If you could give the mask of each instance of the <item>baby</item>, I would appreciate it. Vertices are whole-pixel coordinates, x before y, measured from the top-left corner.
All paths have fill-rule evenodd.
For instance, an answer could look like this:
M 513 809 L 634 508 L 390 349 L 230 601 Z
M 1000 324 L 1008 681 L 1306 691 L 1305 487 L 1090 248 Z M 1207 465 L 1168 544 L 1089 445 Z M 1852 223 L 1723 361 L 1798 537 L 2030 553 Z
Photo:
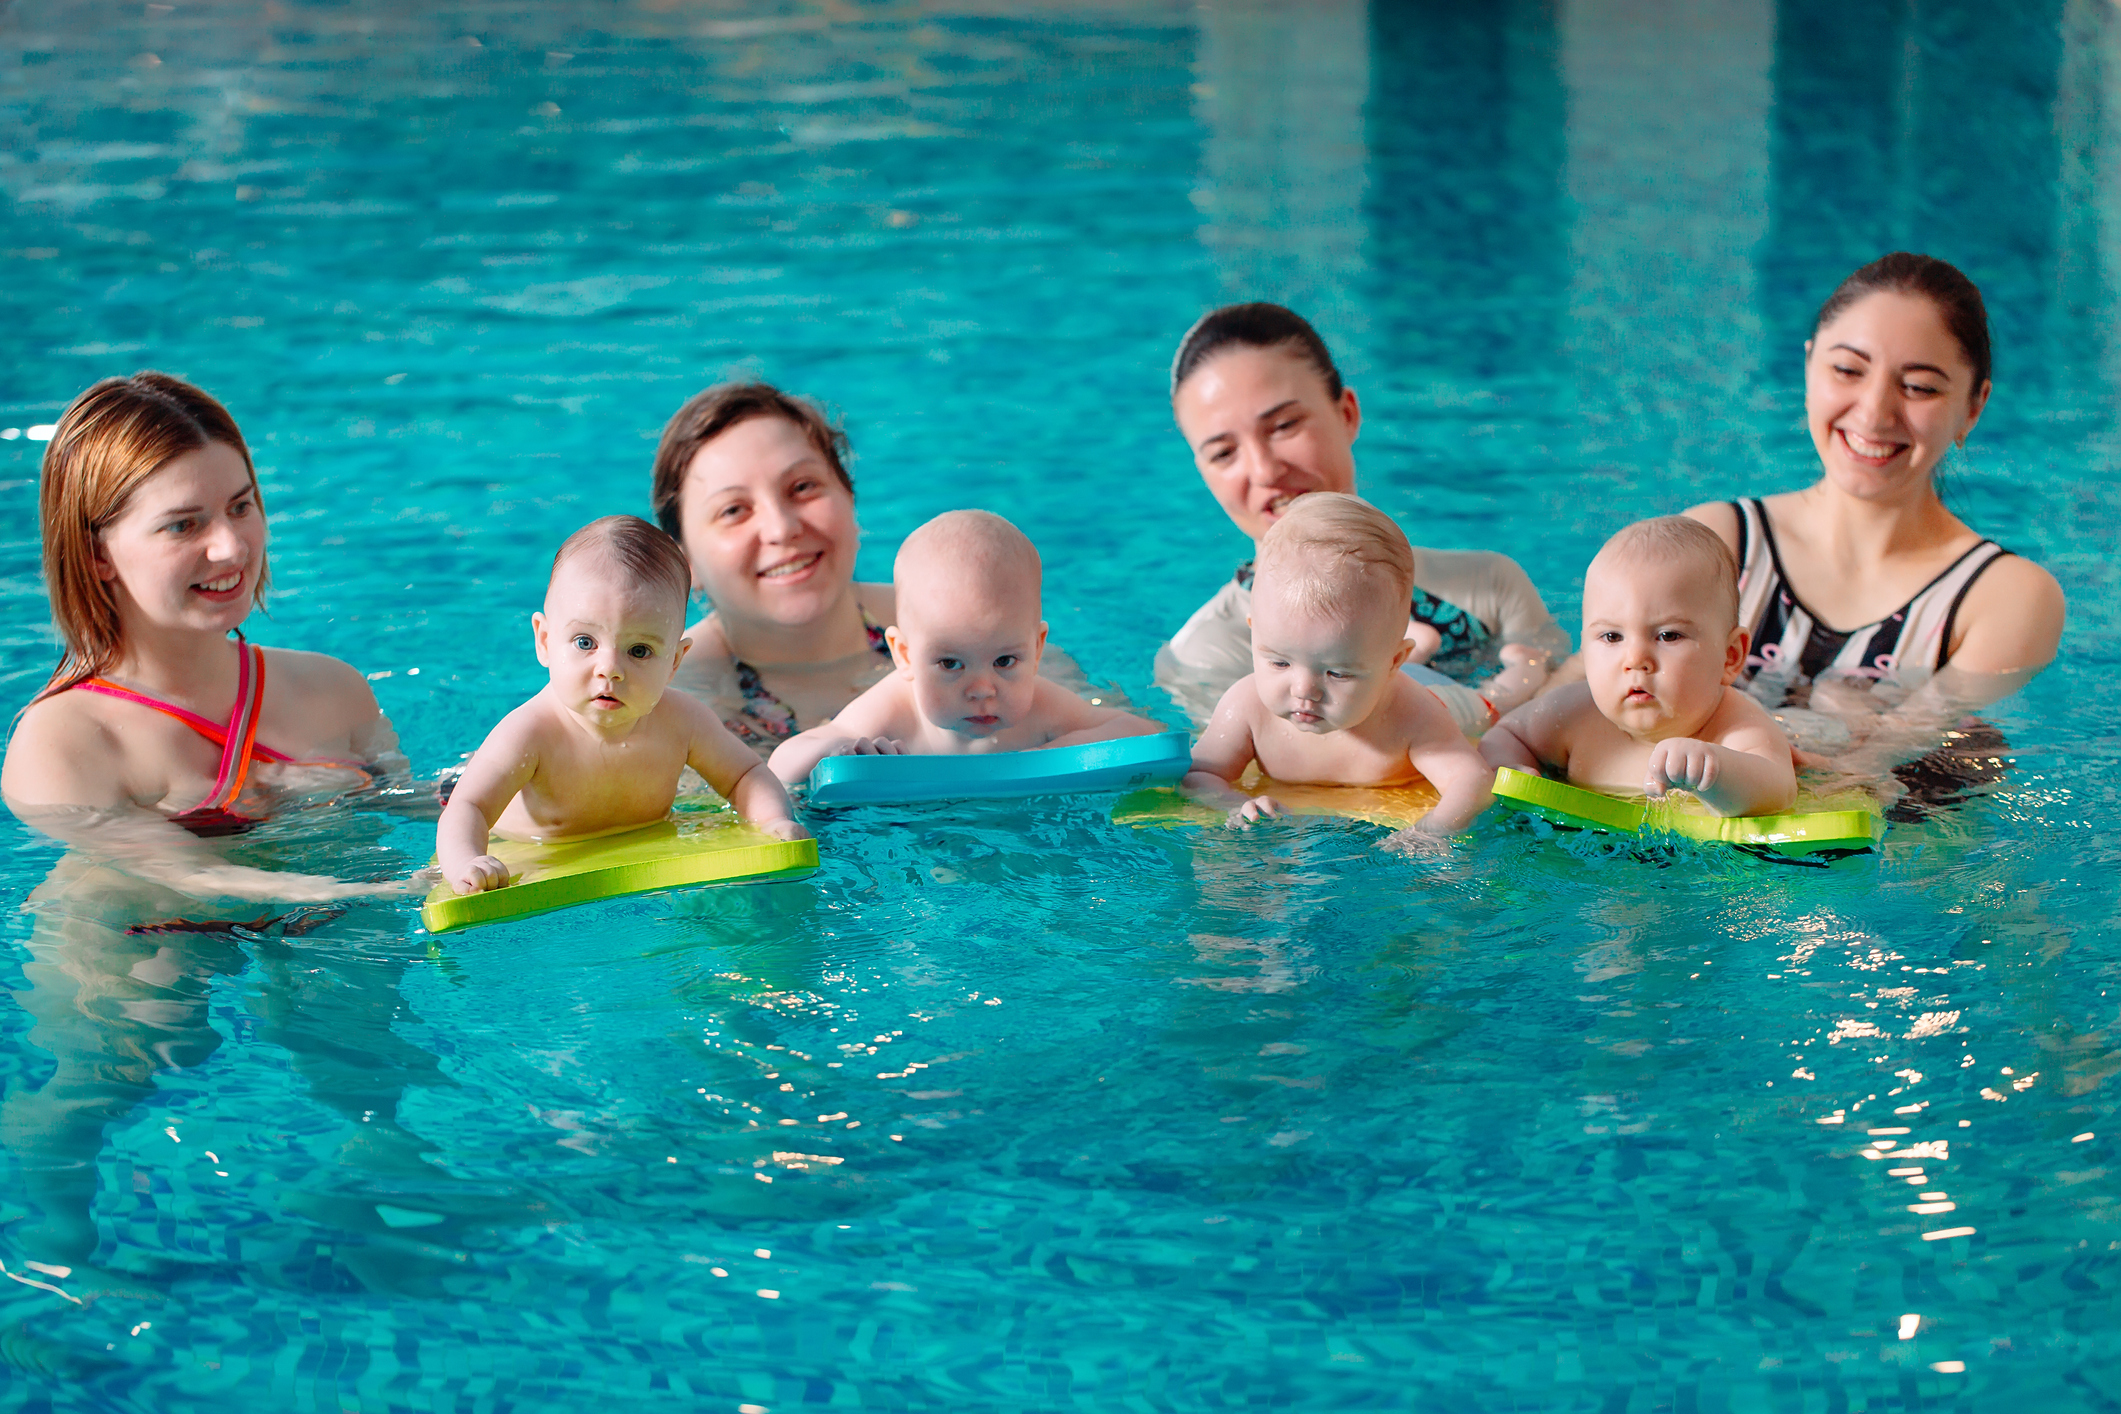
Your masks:
M 1506 716 L 1482 738 L 1481 750 L 1490 763 L 1536 773 L 1550 766 L 1572 784 L 1612 792 L 1644 791 L 1655 799 L 1676 788 L 1691 791 L 1719 816 L 1774 814 L 1792 807 L 1796 790 L 1790 743 L 1763 708 L 1730 685 L 1744 666 L 1750 635 L 1737 624 L 1736 565 L 1722 538 L 1695 521 L 1676 516 L 1640 521 L 1614 534 L 1591 563 L 1585 576 L 1582 652 L 1587 681 L 1555 690 Z
M 775 750 L 768 764 L 783 782 L 805 781 L 819 760 L 838 754 L 964 754 L 1064 746 L 1164 730 L 1158 723 L 1089 702 L 1038 675 L 1048 627 L 1041 619 L 1041 560 L 1028 538 L 1003 518 L 981 511 L 955 511 L 936 517 L 906 537 L 894 565 L 898 622 L 886 632 L 896 670 L 845 707 L 831 720 L 791 738 Z
M 541 613 L 531 616 L 537 655 L 550 671 L 549 684 L 495 727 L 468 763 L 439 821 L 437 851 L 442 874 L 460 895 L 506 885 L 508 867 L 487 852 L 490 833 L 540 840 L 581 838 L 654 823 L 669 814 L 683 767 L 689 764 L 746 819 L 784 840 L 807 838 L 778 779 L 705 706 L 680 692 L 665 691 L 690 642 L 682 636 L 691 573 L 682 550 L 669 535 L 635 516 L 609 516 L 592 522 L 568 538 L 555 556 Z
M 1234 785 L 1255 761 L 1264 775 L 1287 782 L 1387 787 L 1428 780 L 1442 800 L 1412 832 L 1444 836 L 1462 829 L 1490 805 L 1492 773 L 1434 693 L 1398 671 L 1417 647 L 1405 634 L 1415 560 L 1409 542 L 1389 516 L 1350 494 L 1316 491 L 1303 496 L 1270 526 L 1259 542 L 1250 615 L 1253 672 L 1224 693 L 1194 753 L 1193 768 L 1182 783 L 1191 794 L 1234 807 L 1233 825 L 1280 813 L 1272 796 L 1244 797 Z

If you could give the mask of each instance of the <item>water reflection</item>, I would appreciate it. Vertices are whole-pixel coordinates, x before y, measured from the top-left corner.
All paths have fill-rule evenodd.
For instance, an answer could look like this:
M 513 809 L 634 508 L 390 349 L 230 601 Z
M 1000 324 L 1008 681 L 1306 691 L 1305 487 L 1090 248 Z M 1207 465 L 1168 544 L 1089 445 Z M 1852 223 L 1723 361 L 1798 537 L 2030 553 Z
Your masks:
M 316 1179 L 281 1192 L 284 1207 L 338 1227 L 382 1233 L 395 1225 L 375 1207 L 384 1195 L 440 1224 L 454 1180 L 424 1157 L 429 1144 L 400 1125 L 398 1109 L 409 1089 L 449 1084 L 432 1053 L 406 1040 L 399 1029 L 419 1025 L 397 993 L 409 952 L 400 912 L 387 908 L 250 910 L 237 917 L 218 917 L 193 900 L 70 855 L 29 896 L 32 926 L 18 1002 L 33 1021 L 25 1039 L 53 1065 L 43 1083 L 12 1088 L 0 1110 L 0 1134 L 36 1214 L 9 1235 L 19 1253 L 31 1260 L 77 1269 L 68 1293 L 83 1297 L 167 1278 L 152 1262 L 144 1275 L 130 1269 L 144 1255 L 104 1239 L 98 1215 L 126 1230 L 131 1193 L 106 1193 L 100 1170 L 109 1133 L 165 1094 L 174 1072 L 199 1072 L 221 1051 L 232 1018 L 246 1052 L 259 1045 L 285 1053 L 311 1098 L 335 1112 L 348 1128 Z M 281 1144 L 263 1136 L 241 1137 L 241 1121 L 213 1126 L 228 1169 L 252 1169 Z M 391 1284 L 398 1276 L 364 1260 L 358 1241 L 348 1249 L 347 1264 Z M 197 1164 L 182 1148 L 181 1118 L 170 1127 L 172 1165 Z M 160 1191 L 152 1169 L 132 1169 L 131 1194 Z M 231 983 L 244 997 L 241 1014 L 226 1015 Z M 255 1172 L 220 1186 L 240 1192 Z M 96 1265 L 117 1259 L 117 1273 Z

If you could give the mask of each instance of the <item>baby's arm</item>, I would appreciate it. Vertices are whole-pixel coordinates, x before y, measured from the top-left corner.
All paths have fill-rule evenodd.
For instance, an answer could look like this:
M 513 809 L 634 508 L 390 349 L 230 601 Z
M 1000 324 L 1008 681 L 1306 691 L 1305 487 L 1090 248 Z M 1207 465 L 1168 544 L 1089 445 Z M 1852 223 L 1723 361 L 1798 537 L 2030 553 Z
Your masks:
M 1413 717 L 1408 760 L 1440 793 L 1439 803 L 1413 828 L 1416 833 L 1450 836 L 1464 829 L 1492 804 L 1493 768 L 1458 729 L 1448 712 L 1428 691 L 1419 689 L 1408 698 Z
M 1735 689 L 1725 688 L 1725 701 L 1703 734 L 1711 740 L 1677 738 L 1659 742 L 1650 754 L 1645 790 L 1652 799 L 1661 798 L 1671 787 L 1692 791 L 1717 814 L 1726 817 L 1756 816 L 1788 810 L 1795 803 L 1796 787 L 1790 745 L 1782 731 L 1759 705 Z
M 1157 722 L 1111 707 L 1091 704 L 1076 694 L 1041 677 L 1038 681 L 1033 711 L 1054 734 L 1044 745 L 1045 749 L 1161 732 L 1167 729 Z
M 1252 715 L 1258 701 L 1252 677 L 1248 675 L 1225 691 L 1193 752 L 1192 767 L 1179 783 L 1186 794 L 1211 806 L 1232 810 L 1232 824 L 1280 814 L 1278 803 L 1268 796 L 1249 798 L 1235 785 L 1257 758 L 1252 731 Z
M 682 694 L 668 694 L 664 701 L 682 705 L 689 734 L 687 761 L 711 787 L 726 799 L 740 817 L 782 840 L 808 839 L 808 831 L 794 820 L 787 792 L 770 767 L 721 723 L 705 705 Z
M 767 763 L 774 776 L 788 787 L 806 782 L 817 763 L 830 756 L 845 754 L 898 754 L 903 748 L 897 734 L 890 731 L 907 690 L 904 681 L 894 674 L 873 685 L 831 719 L 790 738 L 774 750 Z
M 1534 775 L 1541 774 L 1546 765 L 1567 768 L 1566 725 L 1571 712 L 1595 711 L 1586 687 L 1578 685 L 1539 697 L 1507 713 L 1480 738 L 1479 750 L 1489 767 L 1508 767 Z
M 437 824 L 437 857 L 443 875 L 459 895 L 500 888 L 508 883 L 507 865 L 487 852 L 493 824 L 534 776 L 538 764 L 535 700 L 511 713 L 491 732 L 464 769 Z

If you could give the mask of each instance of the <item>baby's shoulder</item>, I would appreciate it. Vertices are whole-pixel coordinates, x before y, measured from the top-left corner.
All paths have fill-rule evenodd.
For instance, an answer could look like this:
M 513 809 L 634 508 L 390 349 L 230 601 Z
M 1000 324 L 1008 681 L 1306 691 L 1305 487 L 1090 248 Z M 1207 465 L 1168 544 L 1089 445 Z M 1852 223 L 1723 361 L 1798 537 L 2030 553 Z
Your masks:
M 1744 740 L 1766 736 L 1771 739 L 1787 740 L 1781 728 L 1766 708 L 1748 694 L 1733 686 L 1726 686 L 1715 712 L 1700 733 L 1702 739 L 1721 745 L 1740 745 Z

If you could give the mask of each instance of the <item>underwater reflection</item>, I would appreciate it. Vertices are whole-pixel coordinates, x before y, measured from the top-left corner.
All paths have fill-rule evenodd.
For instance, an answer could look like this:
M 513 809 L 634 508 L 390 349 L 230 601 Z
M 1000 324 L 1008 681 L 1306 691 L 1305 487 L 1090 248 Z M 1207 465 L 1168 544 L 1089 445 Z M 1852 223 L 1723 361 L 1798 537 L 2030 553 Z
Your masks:
M 329 1167 L 281 1194 L 288 1210 L 337 1227 L 383 1229 L 375 1199 L 387 1191 L 408 1207 L 434 1207 L 433 1194 L 453 1181 L 421 1154 L 430 1146 L 401 1125 L 397 1114 L 409 1088 L 449 1084 L 435 1056 L 404 1038 L 398 1027 L 419 1024 L 398 993 L 409 953 L 402 918 L 395 911 L 355 906 L 285 908 L 249 904 L 218 913 L 185 896 L 70 854 L 31 892 L 25 907 L 35 915 L 17 1000 L 32 1021 L 26 1040 L 54 1062 L 48 1079 L 11 1090 L 0 1110 L 0 1136 L 35 1212 L 11 1233 L 12 1245 L 28 1260 L 72 1270 L 63 1286 L 73 1298 L 141 1290 L 142 1275 L 96 1267 L 105 1247 L 97 1219 L 102 1186 L 98 1168 L 109 1132 L 153 1100 L 170 1072 L 199 1069 L 221 1050 L 226 1039 L 212 1021 L 216 1000 L 240 984 L 251 1025 L 241 1046 L 257 1043 L 283 1051 L 312 1098 L 335 1112 L 348 1126 Z M 342 1257 L 359 1276 L 367 1265 L 356 1242 Z M 135 1165 L 133 1188 L 146 1194 L 153 1184 Z

